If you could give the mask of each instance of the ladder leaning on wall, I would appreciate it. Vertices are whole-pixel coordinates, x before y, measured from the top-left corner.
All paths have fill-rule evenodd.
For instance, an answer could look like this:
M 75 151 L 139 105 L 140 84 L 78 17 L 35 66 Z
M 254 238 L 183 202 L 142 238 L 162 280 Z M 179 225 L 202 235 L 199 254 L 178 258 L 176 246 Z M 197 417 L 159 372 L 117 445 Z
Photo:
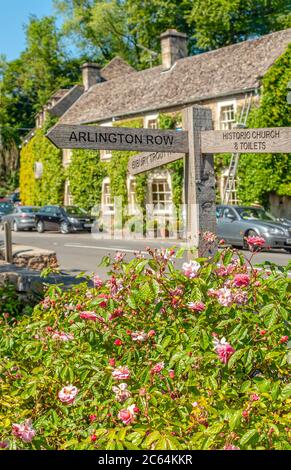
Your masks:
M 226 183 L 223 192 L 222 204 L 238 204 L 237 190 L 236 185 L 236 178 L 239 160 L 240 154 L 238 153 L 232 153 L 229 168 L 228 170 Z M 239 121 L 235 124 L 234 128 L 245 128 L 246 126 L 247 120 L 252 103 L 253 93 L 250 93 L 245 95 L 244 103 L 240 114 Z

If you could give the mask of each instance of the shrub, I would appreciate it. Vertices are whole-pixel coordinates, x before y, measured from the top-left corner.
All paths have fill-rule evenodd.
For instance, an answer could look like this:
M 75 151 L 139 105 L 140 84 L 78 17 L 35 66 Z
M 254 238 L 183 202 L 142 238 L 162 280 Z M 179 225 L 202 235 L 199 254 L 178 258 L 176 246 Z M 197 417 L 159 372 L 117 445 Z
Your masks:
M 0 348 L 2 357 L 1 368 L 2 391 L 0 420 L 2 427 L 0 438 L 8 448 L 58 449 L 288 449 L 288 429 L 287 418 L 290 387 L 287 383 L 287 367 L 288 315 L 290 303 L 290 280 L 285 269 L 270 265 L 268 274 L 251 266 L 248 271 L 244 258 L 228 248 L 211 259 L 201 258 L 183 264 L 182 269 L 174 266 L 182 255 L 182 250 L 149 250 L 149 258 L 145 259 L 140 255 L 126 264 L 123 254 L 117 252 L 112 261 L 107 256 L 102 264 L 112 264 L 109 280 L 103 282 L 95 275 L 93 288 L 84 283 L 65 292 L 57 286 L 50 287 L 43 302 L 36 307 L 32 316 L 26 317 L 15 327 L 2 322 Z

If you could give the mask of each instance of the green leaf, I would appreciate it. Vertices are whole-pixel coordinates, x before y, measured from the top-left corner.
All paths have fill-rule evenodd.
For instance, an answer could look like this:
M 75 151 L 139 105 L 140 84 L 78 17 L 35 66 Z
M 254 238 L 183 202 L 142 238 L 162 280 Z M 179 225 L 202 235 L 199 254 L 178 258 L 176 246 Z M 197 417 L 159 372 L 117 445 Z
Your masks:
M 150 447 L 152 443 L 159 440 L 161 436 L 159 431 L 153 431 L 153 432 L 149 434 L 146 438 L 144 442 L 144 446 L 149 447 Z
M 245 349 L 241 349 L 237 351 L 230 357 L 230 358 L 228 362 L 228 368 L 232 368 L 235 363 L 241 358 L 245 351 Z
M 288 384 L 282 389 L 281 394 L 282 398 L 286 399 L 290 397 L 291 395 L 291 383 L 289 384 Z
M 204 351 L 208 348 L 209 342 L 209 338 L 205 330 L 202 330 L 201 335 L 200 343 L 202 348 Z
M 258 435 L 257 431 L 256 429 L 252 429 L 248 431 L 241 437 L 240 444 L 243 446 L 248 442 L 256 435 Z
M 242 410 L 237 410 L 239 411 L 235 411 L 229 421 L 229 426 L 231 431 L 233 431 L 235 429 L 240 425 L 242 416 Z

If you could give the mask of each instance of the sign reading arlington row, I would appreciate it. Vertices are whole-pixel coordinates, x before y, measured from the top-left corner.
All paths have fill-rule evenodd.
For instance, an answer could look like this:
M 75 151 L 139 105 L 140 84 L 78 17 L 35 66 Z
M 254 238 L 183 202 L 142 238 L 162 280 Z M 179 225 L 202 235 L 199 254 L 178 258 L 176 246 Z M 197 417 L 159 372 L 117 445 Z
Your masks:
M 57 125 L 46 134 L 51 142 L 59 148 L 71 149 L 78 148 L 82 149 L 138 151 L 143 151 L 147 153 L 132 157 L 129 161 L 128 169 L 131 174 L 137 174 L 174 161 L 183 158 L 185 153 L 189 152 L 188 132 L 171 130 L 122 128 L 68 125 Z M 201 131 L 200 136 L 201 150 L 202 154 L 229 152 L 234 153 L 289 153 L 291 149 L 291 127 L 283 128 L 242 129 L 236 129 L 221 131 Z
M 48 132 L 47 137 L 59 148 L 74 149 L 72 148 L 111 150 L 137 151 L 154 152 L 178 152 L 188 153 L 188 133 L 184 131 L 149 129 L 120 128 L 108 127 L 57 125 Z

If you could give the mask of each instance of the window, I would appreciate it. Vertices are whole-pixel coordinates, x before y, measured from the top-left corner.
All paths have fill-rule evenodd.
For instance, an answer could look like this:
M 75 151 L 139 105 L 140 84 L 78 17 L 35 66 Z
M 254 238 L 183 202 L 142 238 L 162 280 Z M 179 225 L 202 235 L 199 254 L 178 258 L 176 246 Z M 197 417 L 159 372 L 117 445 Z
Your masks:
M 112 156 L 112 151 L 110 150 L 100 150 L 100 160 L 102 161 L 106 160 L 110 160 Z M 111 121 L 101 124 L 101 128 L 102 126 L 107 127 L 112 127 L 112 121 Z
M 152 191 L 152 203 L 156 211 L 165 211 L 170 210 L 171 206 L 172 199 L 171 190 L 168 183 L 167 179 L 159 179 L 157 180 L 153 180 L 151 189 Z
M 144 117 L 144 128 L 157 129 L 158 127 L 158 114 L 153 114 Z
M 104 212 L 114 212 L 114 206 L 111 195 L 110 187 L 110 183 L 109 178 L 106 178 L 103 182 L 102 200 L 102 204 Z
M 134 213 L 135 213 L 137 203 L 136 196 L 136 180 L 131 177 L 128 181 L 128 195 L 129 213 L 133 214 Z
M 73 197 L 70 188 L 70 184 L 69 180 L 66 180 L 65 185 L 65 193 L 64 204 L 67 205 L 73 205 Z
M 149 121 L 148 119 L 147 127 L 150 129 L 156 129 L 158 128 L 157 121 L 156 119 L 150 119 Z
M 233 220 L 237 220 L 237 216 L 233 209 L 229 208 L 225 208 L 223 212 L 223 218 L 227 218 L 231 219 L 232 218 Z
M 230 105 L 221 106 L 220 109 L 220 129 L 223 130 L 227 130 L 232 129 L 235 123 L 235 111 L 234 104 L 228 104 Z

